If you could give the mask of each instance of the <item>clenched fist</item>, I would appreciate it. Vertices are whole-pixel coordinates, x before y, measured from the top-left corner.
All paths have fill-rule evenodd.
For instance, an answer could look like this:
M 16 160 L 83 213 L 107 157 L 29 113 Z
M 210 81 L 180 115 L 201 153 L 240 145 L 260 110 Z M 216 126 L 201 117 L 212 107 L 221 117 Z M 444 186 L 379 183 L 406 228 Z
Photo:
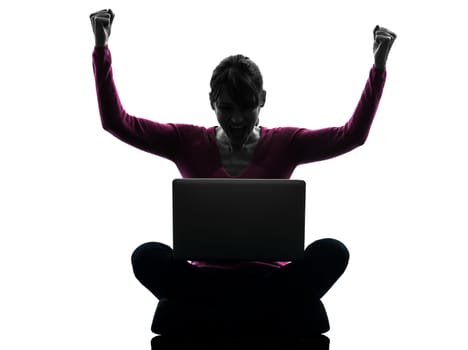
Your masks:
M 384 69 L 387 61 L 388 55 L 395 39 L 397 38 L 396 34 L 389 30 L 383 27 L 377 25 L 374 29 L 374 43 L 373 47 L 375 63 L 375 67 L 379 69 Z
M 91 23 L 95 38 L 95 43 L 96 47 L 102 47 L 107 45 L 108 40 L 111 33 L 111 28 L 114 17 L 115 16 L 111 9 L 106 10 L 102 10 L 91 14 L 90 17 Z

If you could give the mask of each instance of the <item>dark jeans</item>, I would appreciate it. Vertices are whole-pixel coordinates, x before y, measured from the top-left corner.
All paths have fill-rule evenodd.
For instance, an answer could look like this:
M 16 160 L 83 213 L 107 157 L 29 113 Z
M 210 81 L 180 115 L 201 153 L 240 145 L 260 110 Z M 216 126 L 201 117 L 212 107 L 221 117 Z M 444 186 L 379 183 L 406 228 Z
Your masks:
M 236 271 L 208 268 L 200 268 L 192 265 L 186 261 L 174 259 L 172 249 L 165 244 L 153 242 L 143 244 L 136 249 L 132 255 L 132 263 L 134 272 L 137 279 L 159 299 L 165 298 L 178 299 L 222 299 L 247 295 L 259 295 L 263 298 L 321 298 L 332 286 L 345 271 L 349 258 L 349 253 L 344 244 L 334 239 L 327 238 L 315 241 L 306 248 L 303 260 L 294 261 L 280 268 L 269 268 L 264 271 L 251 272 L 247 271 Z

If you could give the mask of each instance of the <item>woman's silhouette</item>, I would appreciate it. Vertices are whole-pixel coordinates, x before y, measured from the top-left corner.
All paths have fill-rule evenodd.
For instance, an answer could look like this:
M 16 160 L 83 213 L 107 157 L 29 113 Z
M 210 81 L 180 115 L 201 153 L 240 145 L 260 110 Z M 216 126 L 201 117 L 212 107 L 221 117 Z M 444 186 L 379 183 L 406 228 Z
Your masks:
M 223 60 L 214 70 L 211 80 L 210 104 L 217 117 L 219 126 L 205 127 L 174 123 L 164 124 L 129 115 L 122 106 L 113 79 L 110 50 L 107 45 L 114 16 L 111 10 L 103 10 L 90 15 L 95 39 L 95 47 L 93 53 L 93 64 L 98 102 L 103 128 L 121 140 L 140 149 L 168 159 L 175 163 L 184 178 L 290 178 L 296 166 L 341 155 L 363 144 L 366 139 L 382 93 L 386 76 L 385 68 L 388 55 L 396 36 L 393 32 L 378 26 L 374 30 L 374 62 L 363 92 L 355 110 L 348 122 L 343 126 L 313 130 L 292 127 L 270 128 L 259 125 L 259 113 L 265 102 L 266 97 L 260 70 L 249 58 L 241 55 L 231 56 Z M 225 298 L 244 293 L 263 293 L 273 297 L 281 296 L 321 298 L 343 273 L 347 265 L 349 256 L 347 248 L 339 241 L 332 239 L 321 239 L 310 244 L 305 250 L 304 261 L 262 263 L 253 261 L 236 263 L 192 262 L 174 260 L 171 247 L 160 243 L 146 243 L 137 248 L 131 257 L 136 278 L 158 298 Z

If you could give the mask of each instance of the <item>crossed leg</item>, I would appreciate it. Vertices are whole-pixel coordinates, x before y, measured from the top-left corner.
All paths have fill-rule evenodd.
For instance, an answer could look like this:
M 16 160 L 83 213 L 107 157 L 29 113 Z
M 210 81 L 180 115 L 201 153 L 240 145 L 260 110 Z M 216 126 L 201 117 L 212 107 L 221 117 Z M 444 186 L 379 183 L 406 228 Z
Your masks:
M 239 272 L 201 268 L 195 267 L 186 261 L 174 259 L 172 249 L 163 243 L 150 242 L 139 246 L 132 255 L 132 264 L 136 278 L 159 299 L 166 297 L 178 299 L 197 298 L 211 299 L 221 297 L 228 292 L 232 292 L 234 296 L 237 290 L 242 290 L 242 283 L 252 282 L 252 275 L 245 279 Z M 278 269 L 273 268 L 269 271 L 254 276 L 258 281 L 252 284 L 256 286 L 251 292 L 264 292 L 273 296 L 289 296 L 293 298 L 301 296 L 320 299 L 333 285 L 344 272 L 349 261 L 349 253 L 345 245 L 337 240 L 328 238 L 313 242 L 305 250 L 303 260 L 295 261 Z

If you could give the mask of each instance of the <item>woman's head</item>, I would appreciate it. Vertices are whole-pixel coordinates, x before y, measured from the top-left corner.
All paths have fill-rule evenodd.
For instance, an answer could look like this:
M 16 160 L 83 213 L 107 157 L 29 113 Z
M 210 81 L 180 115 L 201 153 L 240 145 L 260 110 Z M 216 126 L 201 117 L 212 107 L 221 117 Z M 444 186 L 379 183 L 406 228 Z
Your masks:
M 258 106 L 262 107 L 264 103 L 263 77 L 257 65 L 247 57 L 242 55 L 234 55 L 228 57 L 221 61 L 214 71 L 210 83 L 211 90 L 210 95 L 210 101 L 212 105 L 217 101 L 223 90 L 229 95 L 232 101 L 242 108 L 249 108 Z
M 258 115 L 265 102 L 266 93 L 263 89 L 263 79 L 260 71 L 257 65 L 247 57 L 240 55 L 226 57 L 215 69 L 210 82 L 211 91 L 209 95 L 211 105 L 217 116 L 219 123 L 234 144 L 240 145 L 244 143 L 255 126 L 258 122 Z

